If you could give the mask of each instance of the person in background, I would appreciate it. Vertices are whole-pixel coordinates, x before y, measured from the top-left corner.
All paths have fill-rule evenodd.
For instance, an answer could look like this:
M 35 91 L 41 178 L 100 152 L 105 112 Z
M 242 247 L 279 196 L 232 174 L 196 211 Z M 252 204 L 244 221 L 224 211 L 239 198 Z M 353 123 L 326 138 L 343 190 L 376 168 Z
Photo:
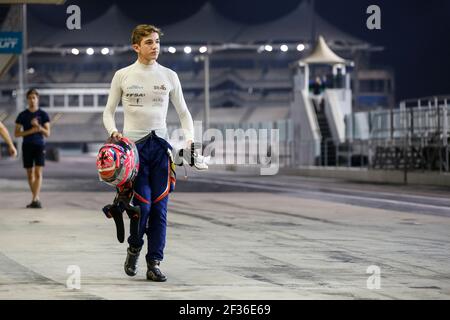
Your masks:
M 42 204 L 39 197 L 43 178 L 43 168 L 45 165 L 45 142 L 44 138 L 50 137 L 50 122 L 48 114 L 39 108 L 39 95 L 37 89 L 29 89 L 26 95 L 28 104 L 28 108 L 20 113 L 16 120 L 15 137 L 23 137 L 22 151 L 23 157 L 23 165 L 26 170 L 29 184 L 32 194 L 32 199 L 31 203 L 27 205 L 27 208 L 42 208 Z
M 318 75 L 315 79 L 314 83 L 310 86 L 312 93 L 311 97 L 314 104 L 314 109 L 315 107 L 316 112 L 320 113 L 322 110 L 321 106 L 323 99 L 324 84 L 323 84 L 322 80 Z

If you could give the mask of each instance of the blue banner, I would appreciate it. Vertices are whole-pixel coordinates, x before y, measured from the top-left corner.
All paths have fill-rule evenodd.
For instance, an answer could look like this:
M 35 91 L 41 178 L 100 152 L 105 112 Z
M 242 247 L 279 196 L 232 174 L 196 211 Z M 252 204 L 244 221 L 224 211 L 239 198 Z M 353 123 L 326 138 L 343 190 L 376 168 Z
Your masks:
M 22 32 L 0 32 L 0 54 L 21 54 L 22 50 Z

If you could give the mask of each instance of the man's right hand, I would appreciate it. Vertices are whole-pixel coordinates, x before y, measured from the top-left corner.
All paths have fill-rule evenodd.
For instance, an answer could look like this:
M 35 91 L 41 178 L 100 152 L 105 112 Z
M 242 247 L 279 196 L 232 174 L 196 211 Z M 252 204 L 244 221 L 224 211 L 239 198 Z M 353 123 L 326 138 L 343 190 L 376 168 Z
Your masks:
M 29 128 L 30 134 L 39 133 L 40 131 L 40 127 L 38 126 L 32 126 L 32 127 L 30 130 Z
M 117 140 L 119 140 L 124 136 L 119 132 L 116 131 L 111 134 L 111 138 Z
M 114 131 L 107 140 L 107 143 L 118 143 L 123 136 L 120 132 L 116 131 Z

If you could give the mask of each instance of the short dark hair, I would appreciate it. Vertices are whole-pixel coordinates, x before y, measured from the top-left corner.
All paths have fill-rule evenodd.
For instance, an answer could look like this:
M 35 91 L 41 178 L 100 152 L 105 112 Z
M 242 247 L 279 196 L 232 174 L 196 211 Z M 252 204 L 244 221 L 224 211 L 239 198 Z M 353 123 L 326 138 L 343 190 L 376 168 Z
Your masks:
M 136 26 L 134 30 L 132 31 L 131 42 L 132 44 L 136 44 L 140 45 L 141 40 L 145 37 L 150 35 L 150 34 L 154 32 L 159 34 L 160 38 L 163 34 L 160 29 L 152 25 L 143 24 Z
M 29 96 L 33 94 L 37 95 L 39 98 L 39 94 L 37 90 L 38 89 L 32 88 L 28 90 L 26 94 L 26 96 L 27 100 Z

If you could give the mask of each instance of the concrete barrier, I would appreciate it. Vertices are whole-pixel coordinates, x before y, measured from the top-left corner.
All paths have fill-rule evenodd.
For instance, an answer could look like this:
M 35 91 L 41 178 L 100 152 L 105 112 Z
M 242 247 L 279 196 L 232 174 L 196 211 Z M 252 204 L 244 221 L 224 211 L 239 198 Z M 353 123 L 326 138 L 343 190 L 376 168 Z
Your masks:
M 379 170 L 363 168 L 350 168 L 328 167 L 311 167 L 289 168 L 280 168 L 280 174 L 288 174 L 312 177 L 334 178 L 352 181 L 399 184 L 405 184 L 405 172 L 401 170 Z M 410 184 L 442 186 L 450 186 L 450 173 L 428 172 L 430 171 L 419 172 L 415 171 L 415 172 L 408 171 L 406 175 L 406 183 Z

